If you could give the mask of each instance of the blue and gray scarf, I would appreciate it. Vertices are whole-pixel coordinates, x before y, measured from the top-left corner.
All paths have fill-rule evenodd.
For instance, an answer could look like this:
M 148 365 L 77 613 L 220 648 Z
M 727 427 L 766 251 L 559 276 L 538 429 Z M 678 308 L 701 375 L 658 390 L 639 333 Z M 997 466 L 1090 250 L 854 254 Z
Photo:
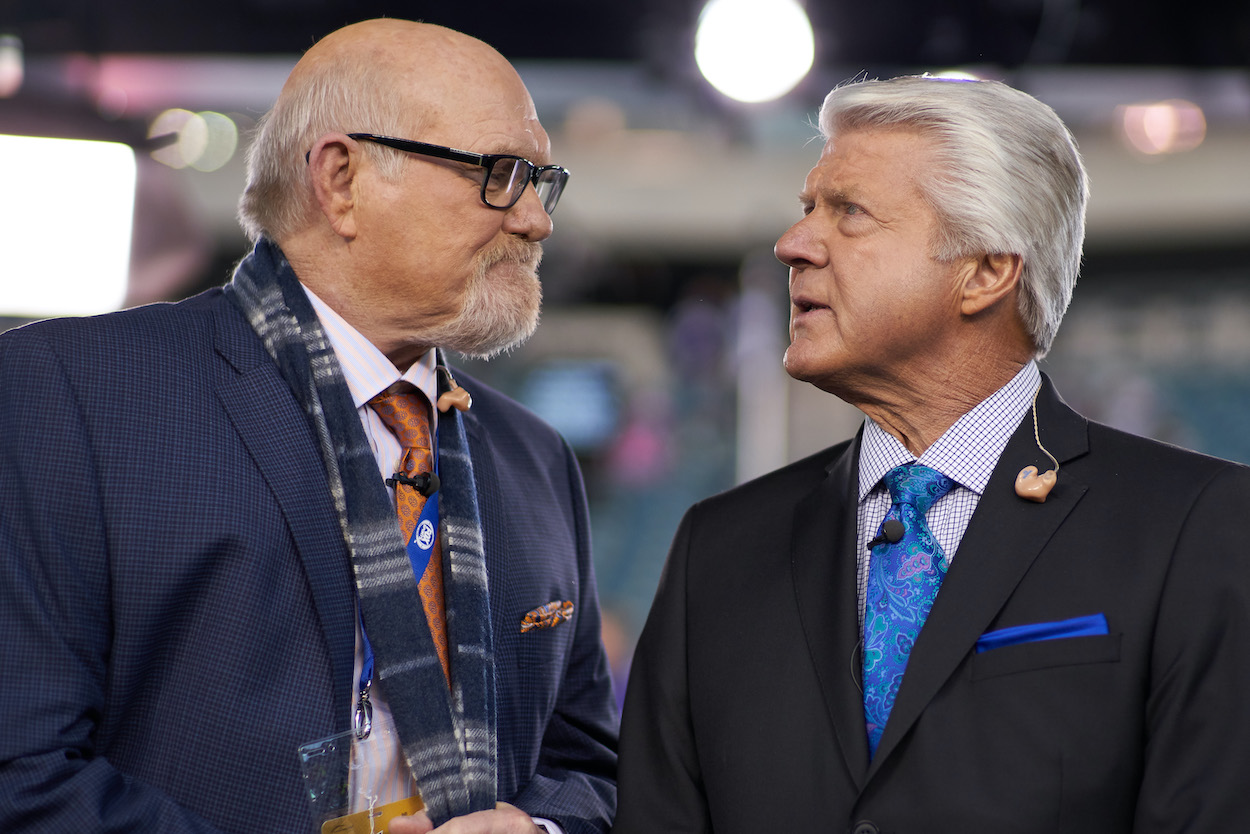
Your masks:
M 376 655 L 375 678 L 391 709 L 404 754 L 435 826 L 467 813 L 496 807 L 497 742 L 494 661 L 483 541 L 472 467 L 462 416 L 454 409 L 439 417 L 440 514 L 452 680 L 449 692 L 420 603 L 418 588 L 396 521 L 395 509 L 386 490 L 335 353 L 291 266 L 276 245 L 263 238 L 239 265 L 225 291 L 246 316 L 301 405 L 317 438 L 331 493 L 353 569 L 361 613 Z

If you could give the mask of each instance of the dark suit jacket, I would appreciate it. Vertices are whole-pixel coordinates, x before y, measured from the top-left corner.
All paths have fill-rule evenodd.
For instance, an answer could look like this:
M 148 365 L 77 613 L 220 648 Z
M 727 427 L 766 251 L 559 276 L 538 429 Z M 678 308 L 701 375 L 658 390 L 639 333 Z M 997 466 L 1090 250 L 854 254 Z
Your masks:
M 0 336 L 0 669 L 0 830 L 7 832 L 306 832 L 314 828 L 296 757 L 297 745 L 348 729 L 353 694 L 354 590 L 347 556 L 310 426 L 250 326 L 219 290 L 176 305 L 158 305 L 94 319 L 49 321 Z M 475 403 L 466 416 L 485 538 L 498 680 L 499 798 L 575 831 L 605 831 L 615 805 L 615 715 L 599 625 L 582 480 L 573 455 L 555 432 L 517 404 L 464 377 Z M 556 627 L 520 633 L 525 613 L 555 599 L 575 602 L 574 618 Z
M 1044 505 L 1014 495 L 1014 475 L 1028 463 L 1051 468 L 1034 443 L 1032 421 L 1027 417 L 1004 451 L 916 644 L 878 752 L 869 764 L 861 695 L 855 555 L 858 441 L 847 442 L 690 508 L 679 530 L 632 667 L 622 726 L 618 834 L 665 832 L 806 832 L 1002 834 L 1009 832 L 1234 832 L 1250 826 L 1250 570 L 1244 523 L 1250 511 L 1250 470 L 1089 423 L 1061 402 L 1047 380 L 1037 405 L 1042 441 L 1062 462 L 1057 485 Z M 1105 613 L 1109 634 L 1017 644 L 976 654 L 976 640 L 986 631 Z

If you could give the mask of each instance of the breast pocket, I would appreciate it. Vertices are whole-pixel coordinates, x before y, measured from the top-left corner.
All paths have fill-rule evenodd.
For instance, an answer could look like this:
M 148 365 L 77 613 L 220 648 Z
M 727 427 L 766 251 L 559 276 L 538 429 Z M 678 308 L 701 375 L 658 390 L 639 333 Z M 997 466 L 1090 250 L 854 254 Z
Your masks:
M 518 658 L 522 669 L 538 670 L 564 667 L 573 636 L 577 611 L 572 600 L 556 600 L 528 612 L 521 617 Z
M 1121 654 L 1121 633 L 1054 639 L 1014 644 L 976 654 L 971 659 L 971 675 L 973 680 L 981 680 L 1001 676 L 1074 665 L 1119 662 Z

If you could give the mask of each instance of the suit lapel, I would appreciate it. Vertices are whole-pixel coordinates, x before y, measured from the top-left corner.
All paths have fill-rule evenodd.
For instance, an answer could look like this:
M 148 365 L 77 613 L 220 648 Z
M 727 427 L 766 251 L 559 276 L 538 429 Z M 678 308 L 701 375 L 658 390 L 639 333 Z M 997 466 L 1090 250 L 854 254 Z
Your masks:
M 353 699 L 354 636 L 355 632 L 354 593 L 345 546 L 329 495 L 326 476 L 306 418 L 254 333 L 229 302 L 223 299 L 216 321 L 216 350 L 239 372 L 220 381 L 217 392 L 228 417 L 269 486 L 285 518 L 307 575 L 316 612 L 323 628 L 333 670 L 335 704 L 349 705 Z M 347 709 L 335 710 L 340 730 L 346 729 Z
M 1035 559 L 1087 490 L 1063 470 L 1061 465 L 1088 451 L 1086 420 L 1062 403 L 1047 377 L 1036 402 L 1041 441 L 1061 463 L 1058 482 L 1045 502 L 1040 504 L 1020 498 L 1014 492 L 1015 475 L 1025 466 L 1036 465 L 1042 472 L 1053 467 L 1034 441 L 1032 414 L 1027 415 L 1006 446 L 958 548 L 956 556 L 912 652 L 904 678 L 879 747 L 867 774 L 870 780 L 944 684 L 974 648 L 975 643 L 997 615 Z
M 859 635 L 855 552 L 858 496 L 856 484 L 860 443 L 858 436 L 828 467 L 828 475 L 816 490 L 804 497 L 796 506 L 793 526 L 792 571 L 799 614 L 807 644 L 845 763 L 857 786 L 862 786 L 868 756 L 859 671 Z

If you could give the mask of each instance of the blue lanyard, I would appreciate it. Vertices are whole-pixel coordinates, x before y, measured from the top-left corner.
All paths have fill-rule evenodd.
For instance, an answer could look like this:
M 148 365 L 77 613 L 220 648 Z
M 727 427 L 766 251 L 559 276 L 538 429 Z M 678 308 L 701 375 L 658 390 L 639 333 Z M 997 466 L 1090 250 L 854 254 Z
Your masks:
M 427 497 L 406 548 L 415 578 L 419 582 L 425 571 L 432 555 L 439 528 L 439 494 L 437 490 L 438 462 L 437 428 L 433 437 L 433 469 L 435 480 L 435 491 Z M 368 738 L 372 725 L 372 706 L 369 695 L 374 671 L 374 654 L 364 626 L 363 619 L 357 603 L 358 620 L 362 641 L 363 659 L 358 692 L 358 698 L 353 720 L 353 728 L 358 739 Z M 400 488 L 398 482 L 394 488 Z

